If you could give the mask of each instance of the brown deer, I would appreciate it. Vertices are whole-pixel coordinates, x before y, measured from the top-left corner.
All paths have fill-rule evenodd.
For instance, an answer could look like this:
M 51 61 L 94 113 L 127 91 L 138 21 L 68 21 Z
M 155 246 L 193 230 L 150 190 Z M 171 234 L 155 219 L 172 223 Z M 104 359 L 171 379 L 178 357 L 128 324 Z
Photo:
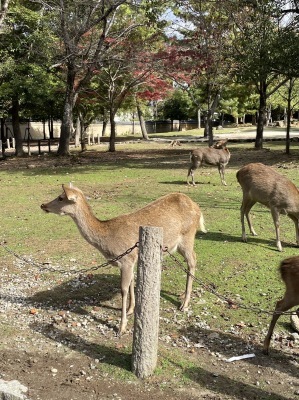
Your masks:
M 196 257 L 194 249 L 195 234 L 198 229 L 205 232 L 204 220 L 199 206 L 186 195 L 179 193 L 168 194 L 156 200 L 137 211 L 119 216 L 112 219 L 103 221 L 96 218 L 88 204 L 82 191 L 75 187 L 62 185 L 63 193 L 51 202 L 40 205 L 43 211 L 63 215 L 68 215 L 73 219 L 82 235 L 88 242 L 99 250 L 106 259 L 113 259 L 133 246 L 139 240 L 139 226 L 155 226 L 163 228 L 163 245 L 167 247 L 169 252 L 178 251 L 186 260 L 190 274 L 187 274 L 186 289 L 183 301 L 180 307 L 183 311 L 187 309 L 189 304 L 196 264 Z M 133 271 L 138 259 L 138 250 L 134 248 L 132 252 L 121 258 L 113 264 L 121 268 L 121 289 L 122 299 L 121 322 L 119 330 L 119 334 L 125 333 L 127 322 L 127 315 L 132 314 L 135 306 Z M 128 292 L 131 296 L 127 312 L 127 302 Z
M 286 259 L 281 262 L 280 267 L 280 271 L 281 277 L 286 287 L 285 293 L 283 298 L 277 302 L 268 331 L 267 335 L 264 341 L 263 350 L 264 354 L 269 354 L 269 347 L 274 328 L 278 319 L 282 313 L 290 309 L 295 306 L 299 305 L 299 256 L 295 256 Z M 297 309 L 297 314 L 299 318 L 299 309 Z
M 237 179 L 242 188 L 243 194 L 241 209 L 242 238 L 245 243 L 247 240 L 245 229 L 244 216 L 246 216 L 251 234 L 255 236 L 257 235 L 252 225 L 249 212 L 255 203 L 258 202 L 268 207 L 271 211 L 272 217 L 274 222 L 276 234 L 276 245 L 279 251 L 283 251 L 280 239 L 280 233 L 279 224 L 280 214 L 285 214 L 295 223 L 296 239 L 297 245 L 299 245 L 299 228 L 298 224 L 299 212 L 299 192 L 297 188 L 289 179 L 275 171 L 274 169 L 261 163 L 251 163 L 241 168 L 237 173 Z
M 218 167 L 218 169 L 222 184 L 226 186 L 224 174 L 224 170 L 230 159 L 230 153 L 227 147 L 226 148 L 227 139 L 216 142 L 212 147 L 199 148 L 192 151 L 190 155 L 190 160 L 191 164 L 188 171 L 187 180 L 187 184 L 189 184 L 189 177 L 191 174 L 192 180 L 192 185 L 195 186 L 194 174 L 195 170 L 203 164 L 214 165 Z

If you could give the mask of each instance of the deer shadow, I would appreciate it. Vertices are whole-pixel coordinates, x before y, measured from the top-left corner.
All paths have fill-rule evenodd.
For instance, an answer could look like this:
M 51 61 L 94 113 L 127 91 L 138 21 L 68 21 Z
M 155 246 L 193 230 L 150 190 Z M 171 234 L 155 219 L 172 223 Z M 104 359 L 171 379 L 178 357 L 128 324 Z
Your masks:
M 254 353 L 255 357 L 236 362 L 241 364 L 239 364 L 234 368 L 243 367 L 250 364 L 264 369 L 266 368 L 279 370 L 282 373 L 287 373 L 292 378 L 298 375 L 298 367 L 293 363 L 296 358 L 296 354 L 287 354 L 275 349 L 271 349 L 271 356 L 265 356 L 262 352 L 262 347 L 254 343 L 249 343 L 240 337 L 228 333 L 218 332 L 200 328 L 193 325 L 180 329 L 181 334 L 188 340 L 191 340 L 196 343 L 199 341 L 203 349 L 208 349 L 210 352 L 220 354 L 226 359 L 233 356 Z M 200 367 L 190 367 L 185 370 L 185 375 L 190 379 L 198 383 L 202 386 L 208 388 L 211 383 L 213 386 L 213 390 L 223 395 L 236 395 L 236 391 L 240 394 L 242 399 L 266 399 L 286 400 L 290 397 L 285 397 L 277 394 L 264 391 L 260 388 L 236 380 L 224 375 L 219 374 L 215 374 Z M 217 332 L 217 336 L 212 334 Z M 233 368 L 235 364 L 230 364 Z
M 39 308 L 53 310 L 68 310 L 83 315 L 89 314 L 85 307 L 96 307 L 100 306 L 108 310 L 115 310 L 119 311 L 121 307 L 120 292 L 120 276 L 112 274 L 107 275 L 93 274 L 89 274 L 87 275 L 80 275 L 75 278 L 62 283 L 49 290 L 44 290 L 36 293 L 32 296 L 25 299 L 29 304 Z M 106 324 L 107 321 L 101 319 L 95 315 L 92 317 L 99 322 Z M 114 306 L 114 302 L 116 302 L 117 306 Z
M 247 241 L 246 243 L 242 241 L 241 235 L 234 235 L 217 231 L 209 231 L 204 234 L 200 232 L 196 232 L 196 239 L 205 240 L 209 240 L 213 242 L 237 242 L 242 243 L 246 246 L 261 246 L 269 250 L 278 251 L 276 244 L 276 238 L 272 238 L 266 239 L 258 236 L 254 236 L 250 234 L 247 234 Z M 298 247 L 295 243 L 285 242 L 281 241 L 283 248 L 294 248 Z
M 100 363 L 116 366 L 124 370 L 131 371 L 131 354 L 120 351 L 114 347 L 106 346 L 100 343 L 93 343 L 71 332 L 62 330 L 51 324 L 36 322 L 30 325 L 31 329 L 43 335 L 48 339 L 66 346 L 79 353 L 82 353 L 88 356 L 92 359 L 98 359 Z

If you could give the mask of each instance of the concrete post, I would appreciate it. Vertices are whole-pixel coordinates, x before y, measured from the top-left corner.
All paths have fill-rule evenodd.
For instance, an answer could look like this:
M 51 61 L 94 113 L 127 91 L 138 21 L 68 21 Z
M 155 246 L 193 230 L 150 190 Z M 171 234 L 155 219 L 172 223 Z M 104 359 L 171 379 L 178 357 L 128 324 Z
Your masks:
M 156 367 L 158 346 L 159 316 L 161 277 L 161 272 L 163 233 L 163 229 L 156 227 L 140 227 L 139 236 L 139 255 L 136 286 L 136 301 L 133 340 L 132 363 L 132 370 L 138 378 L 145 378 L 151 375 Z

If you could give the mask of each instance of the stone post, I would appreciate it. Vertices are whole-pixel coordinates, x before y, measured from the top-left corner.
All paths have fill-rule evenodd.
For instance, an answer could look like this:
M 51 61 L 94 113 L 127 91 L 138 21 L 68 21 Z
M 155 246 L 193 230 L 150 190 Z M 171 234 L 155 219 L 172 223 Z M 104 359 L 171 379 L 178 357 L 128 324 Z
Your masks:
M 136 301 L 133 340 L 132 363 L 132 370 L 138 378 L 146 378 L 152 374 L 157 364 L 159 316 L 161 277 L 161 269 L 163 234 L 163 229 L 156 227 L 140 227 L 139 236 L 139 255 L 136 286 Z

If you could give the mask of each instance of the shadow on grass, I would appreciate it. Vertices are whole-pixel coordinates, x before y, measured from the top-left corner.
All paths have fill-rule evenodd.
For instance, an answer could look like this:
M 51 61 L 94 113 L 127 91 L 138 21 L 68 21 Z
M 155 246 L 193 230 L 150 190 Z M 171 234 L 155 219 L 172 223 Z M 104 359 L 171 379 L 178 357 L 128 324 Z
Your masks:
M 121 306 L 121 302 L 120 297 L 116 299 L 117 306 L 114 306 L 114 298 L 120 294 L 120 276 L 112 275 L 97 275 L 90 274 L 86 275 L 83 275 L 71 280 L 64 282 L 49 290 L 41 291 L 26 299 L 27 302 L 35 307 L 44 309 L 57 310 L 68 310 L 78 314 L 85 315 L 89 314 L 85 307 L 96 307 L 100 306 L 108 310 L 115 310 L 120 312 Z M 93 314 L 93 318 L 98 322 L 103 324 L 107 324 L 107 319 L 101 319 L 97 316 Z
M 278 370 L 285 374 L 289 375 L 291 379 L 298 375 L 297 367 L 290 362 L 296 358 L 291 356 L 287 356 L 278 351 L 272 351 L 271 357 L 263 356 L 258 348 L 255 358 L 248 359 L 240 361 L 237 365 L 229 364 L 226 375 L 213 372 L 213 367 L 208 364 L 206 368 L 201 366 L 194 366 L 187 368 L 182 367 L 181 363 L 177 363 L 175 357 L 169 357 L 168 362 L 183 370 L 185 377 L 197 383 L 203 388 L 217 393 L 221 396 L 232 396 L 232 398 L 246 400 L 287 400 L 291 397 L 274 393 L 242 381 L 242 375 L 235 373 L 239 378 L 233 378 L 234 373 L 234 369 L 249 368 L 249 364 L 255 367 L 264 371 L 268 368 L 272 379 L 276 379 L 273 375 L 273 369 Z M 98 358 L 102 364 L 112 365 L 127 371 L 131 371 L 131 353 L 122 351 L 101 343 L 90 342 L 86 339 L 72 333 L 63 331 L 49 324 L 39 323 L 35 323 L 30 325 L 33 330 L 42 334 L 48 339 L 68 347 L 77 352 L 86 355 L 92 359 Z M 200 337 L 202 344 L 212 352 L 220 352 L 226 357 L 230 357 L 237 354 L 245 354 L 239 352 L 244 349 L 249 345 L 242 339 L 235 336 L 223 333 L 218 333 L 218 337 L 212 340 L 210 339 L 212 331 L 204 330 L 194 326 L 190 326 L 181 330 L 181 334 L 187 339 L 195 341 Z M 234 346 L 226 349 L 222 346 L 224 341 L 230 341 L 234 343 Z M 198 363 L 203 364 L 199 355 Z M 251 380 L 254 378 L 249 376 Z
M 189 166 L 189 155 L 191 150 L 202 145 L 188 143 L 178 150 L 169 148 L 169 145 L 163 144 L 157 149 L 150 149 L 150 142 L 147 148 L 136 148 L 136 151 L 128 150 L 119 150 L 115 152 L 89 151 L 82 153 L 77 153 L 71 157 L 58 157 L 52 154 L 45 157 L 43 166 L 43 158 L 38 156 L 33 156 L 25 158 L 25 164 L 23 170 L 23 174 L 32 175 L 32 170 L 27 168 L 27 164 L 38 164 L 35 168 L 39 175 L 53 175 L 53 170 L 73 172 L 79 169 L 82 174 L 95 170 L 106 168 L 111 171 L 119 168 L 142 169 L 152 170 L 159 169 L 168 170 L 185 169 L 187 174 L 187 170 Z M 283 158 L 288 162 L 293 161 L 297 161 L 297 154 L 286 156 L 284 151 L 271 149 L 271 151 L 265 149 L 259 150 L 253 149 L 250 143 L 247 148 L 237 145 L 229 146 L 231 153 L 231 157 L 228 168 L 238 168 L 250 162 L 262 162 L 268 165 L 274 165 L 282 162 Z M 15 173 L 15 168 L 7 168 L 8 173 Z M 18 169 L 21 169 L 21 158 L 18 162 Z M 49 158 L 52 163 L 50 169 L 48 163 Z M 218 173 L 213 166 L 213 170 L 217 175 Z M 182 182 L 185 182 L 185 178 L 182 178 Z
M 215 378 L 215 374 L 200 367 L 196 368 L 196 367 L 185 370 L 185 375 L 190 379 L 197 383 L 201 386 L 219 393 L 219 395 L 233 396 L 234 399 L 251 400 L 289 400 L 290 398 L 288 395 L 287 397 L 271 392 L 267 392 L 264 390 L 249 384 L 247 384 L 241 381 L 230 378 L 224 375 L 218 375 Z
M 243 242 L 241 236 L 232 235 L 227 233 L 209 231 L 204 234 L 200 232 L 196 232 L 196 239 L 205 240 L 215 242 L 237 242 L 244 245 L 244 251 L 246 250 L 246 246 L 248 247 L 247 250 L 252 246 L 261 246 L 270 250 L 277 251 L 276 242 L 276 238 L 265 239 L 258 236 L 247 235 L 247 243 Z M 297 243 L 283 242 L 282 240 L 282 248 L 298 248 Z
M 109 346 L 97 343 L 88 342 L 87 340 L 79 336 L 68 331 L 67 332 L 59 329 L 50 324 L 38 323 L 34 323 L 30 325 L 31 329 L 44 335 L 48 339 L 68 347 L 80 353 L 82 353 L 88 356 L 92 359 L 99 359 L 101 363 L 115 366 L 127 371 L 131 371 L 131 355 Z
M 208 348 L 210 352 L 219 353 L 226 358 L 238 355 L 255 352 L 255 358 L 250 358 L 240 361 L 236 365 L 227 364 L 231 366 L 230 374 L 233 375 L 233 368 L 239 369 L 251 365 L 264 369 L 269 368 L 269 374 L 273 376 L 273 369 L 289 375 L 290 379 L 298 376 L 298 368 L 296 363 L 292 363 L 299 354 L 291 354 L 287 355 L 277 350 L 270 349 L 270 356 L 263 355 L 261 347 L 250 345 L 241 338 L 221 332 L 217 332 L 217 336 L 212 338 L 213 331 L 202 329 L 191 325 L 181 330 L 181 334 L 186 338 L 194 342 L 200 341 L 204 348 Z M 274 399 L 278 400 L 289 399 L 290 397 L 272 393 L 224 375 L 212 372 L 200 367 L 185 368 L 184 374 L 190 379 L 196 382 L 202 386 L 217 392 L 223 395 L 234 395 L 241 399 L 266 399 Z M 260 376 L 259 379 L 266 380 L 267 378 Z M 270 391 L 272 386 L 269 386 Z

